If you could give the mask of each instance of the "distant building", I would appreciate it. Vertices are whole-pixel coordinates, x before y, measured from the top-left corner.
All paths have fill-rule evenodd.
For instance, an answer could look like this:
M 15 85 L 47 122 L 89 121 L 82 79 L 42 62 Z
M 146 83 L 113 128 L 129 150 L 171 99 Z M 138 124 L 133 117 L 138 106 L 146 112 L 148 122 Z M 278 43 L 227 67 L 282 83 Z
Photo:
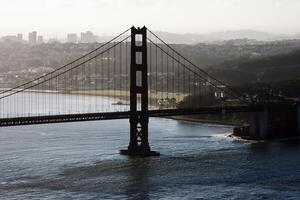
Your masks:
M 67 36 L 67 42 L 70 43 L 77 43 L 78 38 L 77 40 L 77 34 L 75 33 L 68 33 Z
M 48 43 L 60 43 L 60 41 L 56 38 L 50 38 L 48 41 Z
M 39 66 L 41 67 L 30 68 L 29 67 L 28 72 L 33 73 L 39 73 L 39 74 L 52 72 L 54 69 L 50 67 Z
M 216 87 L 220 89 L 216 91 L 215 90 L 214 95 L 216 99 L 221 99 L 226 97 L 226 95 L 224 91 L 222 90 L 226 89 L 226 86 L 224 85 L 217 85 L 218 86 Z
M 9 35 L 1 37 L 0 41 L 7 42 L 18 42 L 18 40 L 17 36 L 13 35 Z
M 30 32 L 28 36 L 28 39 L 29 43 L 34 44 L 37 42 L 37 32 L 35 31 L 31 32 Z
M 23 37 L 22 34 L 18 33 L 20 34 L 14 35 L 9 35 L 1 37 L 0 40 L 2 42 L 21 42 L 23 41 Z
M 23 41 L 23 34 L 19 33 L 18 32 L 17 37 L 18 41 L 21 42 Z
M 87 31 L 84 33 L 83 31 L 81 34 L 80 42 L 83 43 L 92 43 L 97 42 L 97 36 L 95 36 L 91 31 Z
M 40 44 L 44 42 L 43 40 L 43 36 L 38 36 L 37 39 L 37 43 L 39 43 Z

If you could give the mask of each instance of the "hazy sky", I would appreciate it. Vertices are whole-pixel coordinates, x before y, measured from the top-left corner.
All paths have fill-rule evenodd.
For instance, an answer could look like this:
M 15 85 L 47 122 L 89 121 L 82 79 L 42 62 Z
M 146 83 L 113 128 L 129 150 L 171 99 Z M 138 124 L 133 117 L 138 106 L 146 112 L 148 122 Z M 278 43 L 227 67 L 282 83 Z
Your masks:
M 14 34 L 18 32 L 27 33 L 28 31 L 35 30 L 47 37 L 56 35 L 61 38 L 68 32 L 80 32 L 86 30 L 90 30 L 100 35 L 105 34 L 114 34 L 123 30 L 132 25 L 144 25 L 153 30 L 158 30 L 172 32 L 184 33 L 188 32 L 199 33 L 223 30 L 248 29 L 253 29 L 270 32 L 283 33 L 293 33 L 300 32 L 300 0 L 0 0 L 0 34 Z

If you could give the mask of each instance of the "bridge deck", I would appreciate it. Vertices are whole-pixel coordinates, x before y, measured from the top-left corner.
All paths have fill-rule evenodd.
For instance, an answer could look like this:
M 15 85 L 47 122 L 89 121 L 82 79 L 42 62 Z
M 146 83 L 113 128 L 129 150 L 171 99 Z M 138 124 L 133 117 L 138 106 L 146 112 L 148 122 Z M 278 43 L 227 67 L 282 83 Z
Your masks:
M 98 113 L 76 114 L 61 115 L 41 116 L 26 117 L 10 118 L 4 118 L 0 119 L 0 126 L 10 126 L 27 125 L 40 124 L 57 123 L 61 123 L 81 121 L 109 120 L 120 119 L 126 119 L 130 117 L 130 110 L 125 112 L 112 112 Z M 234 106 L 230 107 L 203 107 L 191 109 L 176 109 L 154 110 L 149 110 L 149 117 L 161 117 L 183 115 L 208 114 L 234 113 L 247 112 L 255 112 L 264 110 L 262 106 Z

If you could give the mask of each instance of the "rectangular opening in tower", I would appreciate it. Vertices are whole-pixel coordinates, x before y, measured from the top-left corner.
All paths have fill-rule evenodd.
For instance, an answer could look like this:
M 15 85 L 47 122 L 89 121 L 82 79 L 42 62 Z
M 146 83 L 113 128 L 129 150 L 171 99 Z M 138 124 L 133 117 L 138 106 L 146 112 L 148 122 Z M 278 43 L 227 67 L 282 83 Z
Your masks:
M 137 111 L 141 111 L 142 106 L 141 105 L 141 100 L 142 94 L 138 93 L 137 96 Z
M 142 72 L 140 71 L 136 71 L 136 86 L 137 86 L 141 87 L 142 85 Z
M 142 34 L 136 34 L 135 37 L 135 46 L 142 46 L 143 45 L 142 42 L 142 37 L 143 39 Z
M 142 64 L 142 52 L 136 52 L 136 64 Z

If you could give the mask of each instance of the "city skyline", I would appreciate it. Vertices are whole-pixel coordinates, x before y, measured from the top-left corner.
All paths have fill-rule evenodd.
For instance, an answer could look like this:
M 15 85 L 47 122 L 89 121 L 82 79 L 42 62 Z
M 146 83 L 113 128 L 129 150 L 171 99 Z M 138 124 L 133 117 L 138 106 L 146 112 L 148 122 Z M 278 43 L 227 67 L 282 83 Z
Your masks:
M 46 41 L 56 40 L 60 42 L 68 42 L 75 43 L 79 42 L 84 43 L 89 43 L 96 42 L 99 40 L 99 36 L 94 34 L 92 31 L 83 31 L 79 33 L 66 33 L 64 37 L 60 38 L 52 37 L 48 38 L 44 38 L 44 35 L 38 34 L 38 31 L 31 31 L 27 33 L 21 33 L 19 32 L 14 34 L 8 35 L 0 35 L 0 41 L 3 40 L 9 40 L 21 42 L 37 43 L 42 43 Z
M 211 35 L 215 35 L 215 39 L 210 38 L 203 39 L 204 42 L 223 40 L 224 41 L 234 39 L 252 39 L 260 41 L 270 41 L 286 39 L 299 39 L 300 33 L 290 34 L 277 33 L 265 32 L 256 30 L 246 29 L 242 29 L 238 30 L 228 30 L 211 32 L 203 33 L 179 33 L 163 31 L 153 31 L 160 35 L 164 35 L 164 37 L 172 36 L 187 37 L 195 36 L 200 37 L 207 37 Z M 56 36 L 49 37 L 49 34 L 46 34 L 46 37 L 38 31 L 34 30 L 27 33 L 19 32 L 11 34 L 5 35 L 0 35 L 0 40 L 10 39 L 14 40 L 14 39 L 22 41 L 29 41 L 29 35 L 34 32 L 39 35 L 36 35 L 36 43 L 39 37 L 43 42 L 56 40 L 60 42 L 68 42 L 72 41 L 72 43 L 83 42 L 81 43 L 100 42 L 103 38 L 107 39 L 116 36 L 112 35 L 102 34 L 103 35 L 96 34 L 92 31 L 88 30 L 78 32 L 67 32 L 60 35 L 60 37 Z M 85 35 L 88 35 L 89 39 L 84 39 Z M 68 39 L 71 35 L 72 39 Z M 224 38 L 221 38 L 223 34 Z M 78 42 L 73 42 L 76 40 Z

